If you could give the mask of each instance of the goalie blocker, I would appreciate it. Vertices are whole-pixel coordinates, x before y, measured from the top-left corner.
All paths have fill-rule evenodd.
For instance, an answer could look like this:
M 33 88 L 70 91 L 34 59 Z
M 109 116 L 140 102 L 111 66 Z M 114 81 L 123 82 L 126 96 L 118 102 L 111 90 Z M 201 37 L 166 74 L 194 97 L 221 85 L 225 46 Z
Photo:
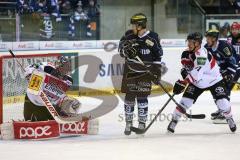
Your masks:
M 21 139 L 36 140 L 51 139 L 63 137 L 68 136 L 78 136 L 82 135 L 87 134 L 93 135 L 98 134 L 99 126 L 99 121 L 95 119 L 96 120 L 85 121 L 72 123 L 58 124 L 55 120 L 45 121 L 32 122 L 24 121 L 16 121 L 4 123 L 0 126 L 1 139 L 6 140 Z

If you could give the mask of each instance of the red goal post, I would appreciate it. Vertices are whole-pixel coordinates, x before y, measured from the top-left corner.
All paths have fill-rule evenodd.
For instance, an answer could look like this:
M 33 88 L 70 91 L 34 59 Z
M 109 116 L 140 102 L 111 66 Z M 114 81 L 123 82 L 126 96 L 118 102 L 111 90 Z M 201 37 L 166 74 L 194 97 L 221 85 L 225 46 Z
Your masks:
M 6 121 L 15 120 L 23 120 L 23 104 L 27 86 L 27 82 L 24 76 L 24 72 L 11 55 L 0 55 L 0 63 L 1 65 L 0 74 L 0 124 L 1 124 Z M 42 62 L 52 62 L 56 61 L 61 54 L 53 53 L 49 54 L 34 54 L 16 55 L 16 57 L 20 63 L 21 63 L 24 68 L 31 64 Z

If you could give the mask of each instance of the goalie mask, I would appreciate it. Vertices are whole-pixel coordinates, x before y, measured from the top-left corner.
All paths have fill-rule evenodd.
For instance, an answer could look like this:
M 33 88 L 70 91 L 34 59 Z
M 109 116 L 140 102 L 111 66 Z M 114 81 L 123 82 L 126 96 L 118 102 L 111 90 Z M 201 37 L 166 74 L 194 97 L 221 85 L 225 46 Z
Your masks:
M 71 69 L 70 61 L 64 56 L 60 56 L 56 62 L 55 65 L 56 65 L 56 69 L 62 74 L 60 75 L 65 75 L 70 73 Z

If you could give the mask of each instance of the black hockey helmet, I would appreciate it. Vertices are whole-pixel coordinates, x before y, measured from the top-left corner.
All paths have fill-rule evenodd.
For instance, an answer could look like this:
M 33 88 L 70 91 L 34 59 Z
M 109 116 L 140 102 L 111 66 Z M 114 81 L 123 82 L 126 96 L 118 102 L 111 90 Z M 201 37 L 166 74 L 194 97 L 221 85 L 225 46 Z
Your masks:
M 205 34 L 206 38 L 207 36 L 212 37 L 213 37 L 217 39 L 218 39 L 219 35 L 219 31 L 216 29 L 212 29 L 208 30 Z
M 133 24 L 138 24 L 136 25 L 143 27 L 141 28 L 146 28 L 147 18 L 143 13 L 138 13 L 134 15 L 133 15 L 130 20 L 130 23 Z
M 197 42 L 202 43 L 203 36 L 202 35 L 200 32 L 195 32 L 188 34 L 187 39 L 188 40 L 190 40 L 199 41 Z

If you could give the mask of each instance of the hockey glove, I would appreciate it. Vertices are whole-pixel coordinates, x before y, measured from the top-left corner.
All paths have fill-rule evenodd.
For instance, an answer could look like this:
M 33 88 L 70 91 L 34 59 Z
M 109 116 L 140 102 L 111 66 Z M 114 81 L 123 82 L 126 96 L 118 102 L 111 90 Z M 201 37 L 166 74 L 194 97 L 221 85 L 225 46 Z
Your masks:
M 127 57 L 131 59 L 136 57 L 137 55 L 137 49 L 134 47 L 129 47 L 124 49 L 124 53 Z
M 122 45 L 121 50 L 121 52 L 120 53 L 126 57 L 131 59 L 136 57 L 138 55 L 139 49 L 139 44 L 135 41 L 137 40 L 125 40 Z
M 182 93 L 184 90 L 187 84 L 185 81 L 179 80 L 175 82 L 173 89 L 173 93 L 177 95 Z
M 181 71 L 181 75 L 184 80 L 186 77 L 187 77 L 188 73 L 186 68 L 182 68 Z
M 226 73 L 222 75 L 224 80 L 225 80 L 226 83 L 232 83 L 234 76 L 233 74 L 226 72 Z
M 152 74 L 153 78 L 153 82 L 156 84 L 161 78 L 161 64 L 153 64 L 155 63 L 151 64 L 151 66 L 149 68 L 149 72 Z

